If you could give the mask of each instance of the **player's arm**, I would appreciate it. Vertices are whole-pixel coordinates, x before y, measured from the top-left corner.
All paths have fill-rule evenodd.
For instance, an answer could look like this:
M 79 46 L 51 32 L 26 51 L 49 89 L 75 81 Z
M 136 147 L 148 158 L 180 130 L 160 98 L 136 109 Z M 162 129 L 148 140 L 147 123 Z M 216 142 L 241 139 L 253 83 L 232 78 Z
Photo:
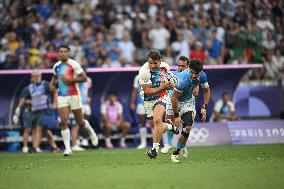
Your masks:
M 201 119 L 204 123 L 206 120 L 206 111 L 210 98 L 211 94 L 209 86 L 205 86 L 207 87 L 203 87 L 204 95 L 204 104 L 202 106 L 201 111 L 202 117 Z
M 173 110 L 175 119 L 174 123 L 176 127 L 177 126 L 178 127 L 182 125 L 182 121 L 180 116 L 179 114 L 178 103 L 178 99 L 182 94 L 183 93 L 175 90 L 174 90 L 171 100 Z
M 199 95 L 199 86 L 198 86 L 194 88 L 192 92 L 192 94 L 195 98 L 196 97 Z
M 152 85 L 148 84 L 142 84 L 141 86 L 143 89 L 145 95 L 152 96 L 160 93 L 166 90 L 171 90 L 173 88 L 171 84 L 167 82 L 168 83 L 164 82 L 157 88 L 153 88 Z
M 54 92 L 54 94 L 57 90 L 58 79 L 57 75 L 53 75 L 52 79 L 49 85 L 49 88 L 50 92 Z
M 132 94 L 131 95 L 131 99 L 130 108 L 133 110 L 135 110 L 137 97 L 138 89 L 135 87 L 133 87 Z
M 87 81 L 87 77 L 85 72 L 81 72 L 81 73 L 76 76 L 78 77 L 72 78 L 74 77 L 69 77 L 63 74 L 61 76 L 62 81 L 67 85 L 69 85 L 73 83 L 82 83 Z

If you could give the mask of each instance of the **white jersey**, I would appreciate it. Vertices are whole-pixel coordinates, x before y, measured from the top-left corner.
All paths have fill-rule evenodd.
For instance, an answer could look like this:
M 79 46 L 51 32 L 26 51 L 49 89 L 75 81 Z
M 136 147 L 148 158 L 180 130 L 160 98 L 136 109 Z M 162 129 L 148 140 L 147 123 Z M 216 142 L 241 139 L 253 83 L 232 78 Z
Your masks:
M 57 76 L 58 80 L 58 95 L 61 96 L 68 96 L 79 95 L 80 93 L 78 83 L 73 83 L 69 85 L 65 85 L 62 80 L 62 75 L 64 75 L 68 77 L 72 77 L 75 78 L 75 77 L 83 72 L 83 70 L 80 64 L 74 60 L 72 59 L 68 59 L 67 63 L 61 63 L 61 61 L 58 61 L 53 67 L 53 74 Z

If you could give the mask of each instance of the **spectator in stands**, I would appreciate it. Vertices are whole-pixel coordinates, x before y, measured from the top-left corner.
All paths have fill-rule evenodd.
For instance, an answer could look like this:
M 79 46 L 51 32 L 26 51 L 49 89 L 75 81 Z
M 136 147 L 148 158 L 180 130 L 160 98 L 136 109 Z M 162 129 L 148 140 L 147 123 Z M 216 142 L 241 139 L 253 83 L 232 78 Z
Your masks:
M 235 121 L 238 119 L 237 115 L 235 111 L 235 107 L 232 101 L 229 100 L 229 96 L 228 92 L 224 92 L 222 95 L 222 98 L 217 101 L 214 106 L 214 112 L 212 115 L 211 120 L 217 122 L 231 121 Z
M 150 46 L 151 48 L 159 50 L 162 53 L 160 54 L 165 54 L 166 50 L 166 49 L 169 44 L 170 33 L 169 33 L 168 29 L 165 28 L 163 24 L 159 19 L 155 25 L 155 28 L 153 28 L 149 31 L 149 35 L 148 36 L 150 40 Z
M 207 45 L 209 57 L 208 60 L 209 64 L 223 64 L 224 47 L 223 42 L 218 39 L 217 38 L 216 33 L 216 29 L 213 29 L 211 35 L 207 41 Z
M 122 104 L 118 101 L 118 96 L 116 92 L 112 91 L 108 93 L 108 100 L 105 101 L 101 106 L 101 110 L 103 126 L 105 134 L 105 140 L 107 149 L 108 148 L 113 148 L 113 145 L 110 137 L 112 133 L 112 131 L 116 131 L 121 130 L 122 134 L 122 136 L 120 140 L 120 145 L 122 148 L 126 148 L 127 146 L 125 142 L 125 138 L 128 131 L 130 127 L 130 123 L 124 120 L 123 113 L 123 108 Z
M 189 56 L 191 60 L 192 59 L 194 58 L 198 59 L 204 63 L 208 62 L 207 61 L 207 57 L 205 53 L 203 48 L 203 44 L 199 41 L 196 41 L 194 47 L 194 48 L 191 52 Z

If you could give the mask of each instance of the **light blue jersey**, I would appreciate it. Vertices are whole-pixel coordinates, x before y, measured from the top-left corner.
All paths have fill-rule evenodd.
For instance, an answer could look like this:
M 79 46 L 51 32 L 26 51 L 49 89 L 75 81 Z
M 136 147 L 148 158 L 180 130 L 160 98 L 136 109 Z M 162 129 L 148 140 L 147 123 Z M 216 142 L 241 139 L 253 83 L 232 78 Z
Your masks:
M 203 86 L 208 85 L 207 79 L 207 75 L 202 71 L 200 74 L 200 75 L 196 80 L 192 80 L 190 76 L 190 71 L 191 70 L 187 69 L 178 74 L 179 82 L 177 86 L 176 86 L 174 90 L 175 90 L 182 93 L 178 100 L 180 102 L 185 102 L 191 100 L 193 97 L 192 93 L 194 88 L 198 86 L 200 84 Z

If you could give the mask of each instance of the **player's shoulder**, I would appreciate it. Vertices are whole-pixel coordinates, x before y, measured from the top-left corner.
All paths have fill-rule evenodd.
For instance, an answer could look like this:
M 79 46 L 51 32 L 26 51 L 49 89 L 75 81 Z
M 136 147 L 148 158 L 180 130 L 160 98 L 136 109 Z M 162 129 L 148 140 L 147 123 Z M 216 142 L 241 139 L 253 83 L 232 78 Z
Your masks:
M 148 73 L 149 72 L 150 74 L 150 70 L 149 67 L 148 62 L 147 62 L 142 66 L 141 67 L 139 70 L 139 75 L 142 74 Z
M 75 66 L 80 65 L 76 60 L 69 58 L 67 62 L 69 64 L 72 66 L 77 65 Z
M 53 69 L 54 69 L 60 65 L 61 63 L 61 61 L 59 61 L 54 64 Z
M 162 68 L 166 68 L 168 73 L 169 71 L 170 73 L 170 68 L 169 64 L 168 64 L 165 62 L 161 62 L 160 67 Z
M 187 77 L 188 75 L 188 79 L 190 74 L 189 69 L 186 69 L 184 70 L 183 71 L 178 73 L 178 76 L 183 77 Z
M 203 71 L 201 71 L 200 76 L 201 77 L 207 78 L 207 76 L 205 72 Z

